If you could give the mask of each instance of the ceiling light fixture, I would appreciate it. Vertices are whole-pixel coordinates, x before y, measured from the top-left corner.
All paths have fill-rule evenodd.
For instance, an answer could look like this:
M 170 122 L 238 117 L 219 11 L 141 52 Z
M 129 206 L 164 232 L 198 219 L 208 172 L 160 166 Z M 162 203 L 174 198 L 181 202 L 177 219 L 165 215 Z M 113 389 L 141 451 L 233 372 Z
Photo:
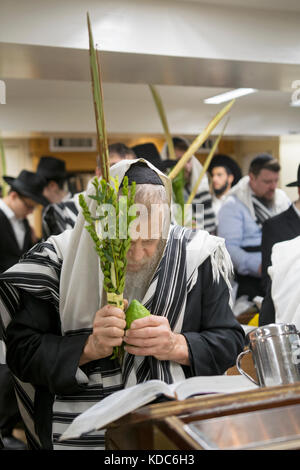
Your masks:
M 290 103 L 290 106 L 293 107 L 300 107 L 300 99 L 296 100 L 292 100 Z
M 208 98 L 204 100 L 204 103 L 209 104 L 218 104 L 224 102 L 249 94 L 257 92 L 259 90 L 252 88 L 240 88 L 233 90 Z

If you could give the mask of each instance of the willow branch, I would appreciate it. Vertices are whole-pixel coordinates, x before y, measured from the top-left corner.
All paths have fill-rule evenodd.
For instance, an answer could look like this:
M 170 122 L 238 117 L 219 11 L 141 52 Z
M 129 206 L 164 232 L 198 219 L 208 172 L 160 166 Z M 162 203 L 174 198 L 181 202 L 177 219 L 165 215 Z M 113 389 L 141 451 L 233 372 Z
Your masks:
M 165 112 L 161 98 L 159 94 L 153 85 L 149 85 L 150 90 L 152 94 L 160 119 L 163 127 L 166 140 L 168 147 L 169 158 L 172 160 L 176 160 L 175 152 L 172 137 L 170 133 L 166 116 Z
M 184 167 L 186 163 L 190 160 L 193 155 L 209 136 L 217 125 L 225 115 L 229 112 L 235 101 L 234 99 L 228 104 L 220 111 L 216 115 L 210 122 L 207 126 L 192 143 L 185 153 L 183 155 L 176 165 L 172 170 L 168 176 L 169 176 L 172 181 Z
M 187 204 L 191 204 L 195 196 L 200 185 L 202 179 L 205 174 L 212 159 L 214 155 L 220 141 L 224 133 L 229 120 L 229 118 L 227 118 L 227 119 L 220 134 L 216 140 L 209 154 L 206 159 L 201 172 L 193 189 L 187 201 Z

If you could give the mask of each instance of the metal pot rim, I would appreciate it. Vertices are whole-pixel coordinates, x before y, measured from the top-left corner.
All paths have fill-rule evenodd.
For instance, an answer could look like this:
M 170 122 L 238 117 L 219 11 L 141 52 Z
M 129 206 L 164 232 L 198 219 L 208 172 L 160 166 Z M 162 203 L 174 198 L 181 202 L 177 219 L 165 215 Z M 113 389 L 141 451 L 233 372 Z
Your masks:
M 269 337 L 292 334 L 298 334 L 297 328 L 294 324 L 288 323 L 274 323 L 262 326 L 255 329 L 251 331 L 247 334 L 247 338 L 250 342 L 255 341 Z

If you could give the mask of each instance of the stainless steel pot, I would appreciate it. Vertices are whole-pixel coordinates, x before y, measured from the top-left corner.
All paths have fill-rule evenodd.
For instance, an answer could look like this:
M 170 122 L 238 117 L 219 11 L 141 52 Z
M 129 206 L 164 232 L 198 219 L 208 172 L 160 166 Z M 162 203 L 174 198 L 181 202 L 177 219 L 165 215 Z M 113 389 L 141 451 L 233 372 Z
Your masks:
M 262 387 L 280 385 L 294 383 L 300 381 L 300 337 L 295 325 L 279 323 L 277 324 L 271 324 L 257 328 L 249 333 L 247 336 L 250 348 L 239 354 L 236 361 L 236 365 L 239 372 L 253 382 Z M 257 373 L 258 383 L 244 371 L 241 366 L 241 360 L 243 356 L 252 352 L 254 365 Z

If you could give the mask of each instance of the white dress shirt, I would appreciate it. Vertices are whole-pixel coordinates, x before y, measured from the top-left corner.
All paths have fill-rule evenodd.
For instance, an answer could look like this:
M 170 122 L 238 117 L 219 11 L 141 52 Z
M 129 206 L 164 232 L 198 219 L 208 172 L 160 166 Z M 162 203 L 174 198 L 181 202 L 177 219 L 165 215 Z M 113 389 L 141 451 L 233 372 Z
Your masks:
M 2 198 L 1 200 L 0 198 L 0 208 L 8 219 L 12 227 L 18 244 L 20 249 L 23 249 L 26 229 L 23 220 L 25 219 L 18 219 L 15 215 L 11 208 L 9 208 Z
M 212 197 L 212 203 L 215 214 L 217 216 L 219 211 L 221 208 L 226 198 L 227 194 L 223 195 L 218 198 L 217 198 L 215 194 L 213 194 Z

